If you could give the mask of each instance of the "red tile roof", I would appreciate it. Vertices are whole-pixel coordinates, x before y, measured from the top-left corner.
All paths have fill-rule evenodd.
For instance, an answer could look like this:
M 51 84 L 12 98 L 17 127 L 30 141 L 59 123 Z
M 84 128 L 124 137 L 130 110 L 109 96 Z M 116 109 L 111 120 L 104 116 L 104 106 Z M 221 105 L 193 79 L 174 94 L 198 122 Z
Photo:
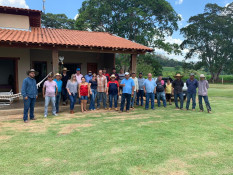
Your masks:
M 154 50 L 153 49 L 117 36 L 112 35 L 108 33 L 100 32 L 93 32 L 73 30 L 44 28 L 34 27 L 29 31 L 12 30 L 6 29 L 0 29 L 0 41 L 4 43 L 18 43 L 18 44 L 22 43 L 29 44 L 52 45 L 59 46 L 86 47 L 116 49 L 124 49 L 150 52 Z

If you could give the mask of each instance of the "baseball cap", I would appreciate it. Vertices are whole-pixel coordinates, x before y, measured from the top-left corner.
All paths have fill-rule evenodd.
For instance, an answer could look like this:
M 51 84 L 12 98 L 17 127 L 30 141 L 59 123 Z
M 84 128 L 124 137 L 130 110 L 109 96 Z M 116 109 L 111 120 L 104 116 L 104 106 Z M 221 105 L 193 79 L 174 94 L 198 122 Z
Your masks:
M 125 72 L 125 75 L 129 75 L 129 72 Z
M 80 71 L 80 68 L 77 68 L 76 71 Z

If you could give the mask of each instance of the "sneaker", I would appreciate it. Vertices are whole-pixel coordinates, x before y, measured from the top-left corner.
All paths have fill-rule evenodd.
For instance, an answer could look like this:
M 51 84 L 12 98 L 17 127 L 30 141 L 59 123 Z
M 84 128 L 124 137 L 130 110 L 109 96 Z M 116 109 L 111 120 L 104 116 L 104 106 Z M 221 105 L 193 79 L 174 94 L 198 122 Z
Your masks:
M 29 119 L 32 120 L 36 120 L 36 118 L 31 118 L 33 119 Z
M 198 111 L 201 112 L 203 112 L 203 110 Z
M 115 108 L 115 111 L 118 111 L 118 108 Z
M 44 118 L 47 118 L 47 115 L 44 115 Z
M 99 108 L 96 109 L 99 110 Z
M 57 114 L 53 114 L 53 116 L 59 116 Z
M 129 113 L 129 110 L 125 111 L 128 113 Z
M 209 113 L 211 114 L 212 113 L 209 109 L 208 112 Z
M 63 106 L 67 105 L 66 104 L 66 102 L 63 102 Z
M 25 120 L 24 123 L 28 123 L 28 120 Z
M 109 111 L 113 109 L 111 108 L 108 109 Z
M 195 111 L 195 109 L 192 109 L 192 111 Z
M 120 109 L 119 113 L 123 113 L 122 109 L 121 111 Z

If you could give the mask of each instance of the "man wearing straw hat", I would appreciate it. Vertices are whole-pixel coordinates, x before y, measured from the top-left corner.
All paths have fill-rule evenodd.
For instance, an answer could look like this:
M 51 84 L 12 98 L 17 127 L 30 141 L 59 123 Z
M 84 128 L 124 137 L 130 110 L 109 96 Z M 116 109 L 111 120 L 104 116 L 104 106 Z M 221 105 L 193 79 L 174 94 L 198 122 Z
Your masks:
M 24 102 L 24 114 L 23 119 L 25 123 L 28 123 L 28 111 L 30 107 L 30 120 L 35 120 L 34 113 L 34 108 L 36 99 L 38 96 L 38 92 L 35 77 L 37 72 L 33 69 L 32 69 L 28 71 L 27 72 L 28 77 L 24 79 L 22 86 L 21 94 L 22 94 Z
M 211 113 L 211 108 L 208 98 L 208 91 L 207 93 L 209 86 L 208 82 L 205 78 L 204 74 L 201 74 L 200 76 L 200 80 L 198 84 L 198 92 L 199 104 L 200 112 L 203 112 L 204 110 L 202 102 L 202 98 L 203 98 L 206 104 L 207 109 L 208 113 Z
M 58 90 L 57 92 L 56 99 L 56 113 L 59 113 L 59 106 L 61 97 L 62 87 L 63 82 L 62 82 L 61 78 L 61 74 L 57 73 L 56 73 L 54 81 L 56 82 Z
M 181 79 L 183 76 L 182 75 L 178 73 L 179 74 L 177 74 L 173 77 L 177 79 L 173 81 L 172 84 L 174 96 L 174 98 L 176 109 L 180 109 L 183 110 L 183 90 L 184 84 L 182 80 Z M 178 98 L 179 96 L 180 104 L 180 108 L 178 105 Z
M 67 83 L 69 79 L 69 75 L 66 73 L 68 72 L 67 68 L 63 68 L 62 73 L 62 79 L 61 77 L 62 85 L 62 95 L 63 105 L 67 105 L 68 101 L 68 97 L 67 99 L 68 96 L 68 93 L 66 87 Z

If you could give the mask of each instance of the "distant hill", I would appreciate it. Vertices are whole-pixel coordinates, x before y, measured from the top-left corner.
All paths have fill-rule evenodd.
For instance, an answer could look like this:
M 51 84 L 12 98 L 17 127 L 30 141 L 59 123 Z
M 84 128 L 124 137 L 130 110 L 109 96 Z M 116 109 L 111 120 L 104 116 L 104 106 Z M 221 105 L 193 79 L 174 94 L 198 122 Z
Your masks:
M 183 62 L 181 61 L 176 60 L 172 59 L 169 58 L 162 55 L 154 55 L 154 58 L 159 62 L 162 67 L 173 67 L 182 66 L 183 64 Z

